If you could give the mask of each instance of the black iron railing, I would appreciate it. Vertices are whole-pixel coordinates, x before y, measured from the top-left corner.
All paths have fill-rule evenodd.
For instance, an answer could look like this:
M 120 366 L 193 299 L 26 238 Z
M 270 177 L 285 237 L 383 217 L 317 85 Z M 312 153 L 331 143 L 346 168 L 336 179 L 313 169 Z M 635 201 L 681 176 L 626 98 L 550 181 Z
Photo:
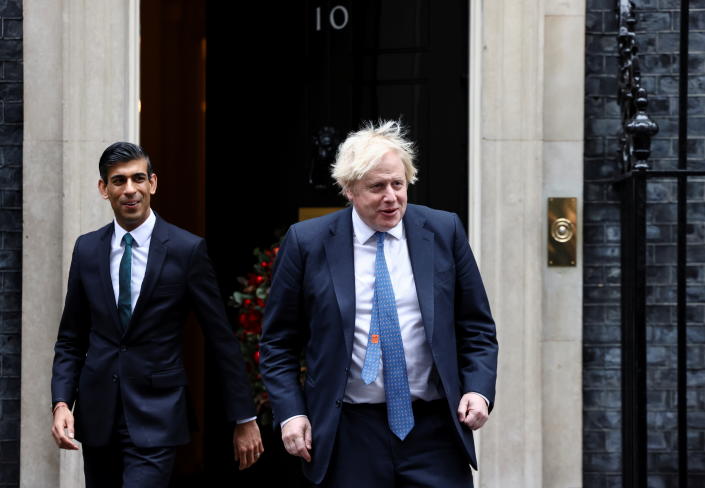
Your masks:
M 658 131 L 658 126 L 647 114 L 648 102 L 647 91 L 642 87 L 637 37 L 635 33 L 636 21 L 633 2 L 627 0 L 618 0 L 619 91 L 618 98 L 622 116 L 622 132 L 620 140 L 619 160 L 622 172 L 617 181 L 622 201 L 622 243 L 621 254 L 622 276 L 621 302 L 622 308 L 622 393 L 623 423 L 623 478 L 625 487 L 647 487 L 647 339 L 646 335 L 647 285 L 647 181 L 656 178 L 675 179 L 677 188 L 676 261 L 676 304 L 677 354 L 676 395 L 678 426 L 677 442 L 678 454 L 678 487 L 686 487 L 688 482 L 686 342 L 687 185 L 689 176 L 705 176 L 705 171 L 689 170 L 687 164 L 689 0 L 681 0 L 679 70 L 678 159 L 677 169 L 664 171 L 650 168 L 651 139 Z

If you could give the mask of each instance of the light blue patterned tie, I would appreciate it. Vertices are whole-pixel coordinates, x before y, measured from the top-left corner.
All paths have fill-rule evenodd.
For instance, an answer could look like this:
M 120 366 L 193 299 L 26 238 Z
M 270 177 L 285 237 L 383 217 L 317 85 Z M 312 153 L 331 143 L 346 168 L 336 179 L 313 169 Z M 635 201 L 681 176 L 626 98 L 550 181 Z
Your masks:
M 123 255 L 120 262 L 119 271 L 119 283 L 118 310 L 120 323 L 124 330 L 126 330 L 130 321 L 132 312 L 131 301 L 131 273 L 133 237 L 128 232 L 123 237 L 124 249 Z
M 378 372 L 380 355 L 383 359 L 383 374 L 389 426 L 393 433 L 403 441 L 414 426 L 414 421 L 404 353 L 394 293 L 384 255 L 384 240 L 387 233 L 377 232 L 377 249 L 375 263 L 375 280 L 370 329 L 365 359 L 361 376 L 366 385 L 376 380 Z

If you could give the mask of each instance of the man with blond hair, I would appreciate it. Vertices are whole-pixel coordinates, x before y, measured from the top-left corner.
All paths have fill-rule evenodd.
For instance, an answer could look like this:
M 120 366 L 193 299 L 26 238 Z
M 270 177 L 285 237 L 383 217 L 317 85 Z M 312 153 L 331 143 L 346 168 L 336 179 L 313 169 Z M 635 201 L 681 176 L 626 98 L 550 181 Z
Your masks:
M 407 203 L 407 187 L 416 180 L 415 151 L 399 123 L 387 120 L 350 134 L 340 148 L 331 173 L 352 206 L 332 214 L 295 224 L 289 230 L 278 254 L 266 311 L 261 347 L 262 371 L 287 452 L 305 459 L 304 472 L 315 485 L 335 487 L 472 487 L 471 466 L 477 468 L 472 433 L 486 422 L 494 401 L 498 344 L 486 294 L 463 227 L 456 214 Z M 308 372 L 302 389 L 299 379 L 299 357 L 304 350 Z

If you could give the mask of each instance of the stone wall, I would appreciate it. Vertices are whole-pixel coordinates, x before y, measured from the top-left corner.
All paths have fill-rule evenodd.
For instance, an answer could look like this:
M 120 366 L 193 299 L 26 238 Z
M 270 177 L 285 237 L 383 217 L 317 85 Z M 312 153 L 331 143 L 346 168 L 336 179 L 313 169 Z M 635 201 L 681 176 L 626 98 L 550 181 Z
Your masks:
M 22 90 L 22 0 L 9 0 L 0 4 L 0 150 L 0 487 L 13 487 L 18 485 L 19 477 L 20 349 L 21 266 L 22 224 L 21 202 L 22 174 L 22 119 L 23 115 Z
M 607 180 L 618 173 L 616 155 L 620 121 L 616 98 L 617 80 L 615 0 L 587 0 L 585 191 L 584 378 L 584 481 L 586 487 L 621 486 L 621 457 L 620 250 L 619 196 Z M 648 243 L 647 314 L 648 461 L 649 487 L 673 486 L 677 474 L 676 353 L 676 185 L 673 179 L 650 180 L 647 190 L 647 239 Z M 650 164 L 653 169 L 673 169 L 677 167 L 678 145 L 678 58 L 680 19 L 680 0 L 645 0 L 636 2 L 637 28 L 644 87 L 649 91 L 649 113 L 661 128 L 653 143 Z M 705 467 L 705 329 L 705 184 L 700 177 L 688 183 L 688 267 L 687 271 L 689 468 L 693 484 L 704 481 Z M 705 152 L 705 1 L 692 0 L 690 12 L 688 142 L 689 169 L 704 169 Z
M 95 190 L 97 176 L 96 161 L 106 146 L 117 140 L 139 141 L 139 0 L 112 0 L 70 1 L 22 0 L 23 17 L 24 85 L 24 109 L 22 209 L 22 362 L 20 438 L 20 486 L 24 488 L 46 487 L 75 488 L 84 486 L 81 454 L 76 452 L 60 451 L 51 440 L 49 429 L 50 380 L 54 344 L 63 306 L 72 249 L 78 235 L 102 227 L 113 215 Z

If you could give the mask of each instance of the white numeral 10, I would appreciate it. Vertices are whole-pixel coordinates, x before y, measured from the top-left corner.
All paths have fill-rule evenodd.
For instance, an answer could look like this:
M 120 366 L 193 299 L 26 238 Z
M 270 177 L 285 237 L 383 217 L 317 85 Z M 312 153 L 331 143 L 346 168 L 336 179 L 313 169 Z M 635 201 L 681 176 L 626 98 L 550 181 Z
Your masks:
M 331 27 L 336 30 L 341 30 L 346 26 L 349 20 L 349 14 L 347 8 L 341 5 L 337 5 L 331 9 L 328 16 L 328 20 Z M 321 31 L 322 27 L 321 22 L 321 7 L 316 7 L 316 31 Z M 341 13 L 336 15 L 339 11 Z

